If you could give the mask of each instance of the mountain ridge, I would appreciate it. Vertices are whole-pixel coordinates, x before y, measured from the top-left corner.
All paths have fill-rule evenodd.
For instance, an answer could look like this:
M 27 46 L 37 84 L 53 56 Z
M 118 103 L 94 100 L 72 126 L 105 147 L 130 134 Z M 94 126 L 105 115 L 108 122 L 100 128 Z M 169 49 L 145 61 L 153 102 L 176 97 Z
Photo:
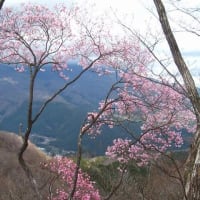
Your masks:
M 98 109 L 99 103 L 102 99 L 104 99 L 110 87 L 116 80 L 115 75 L 104 76 L 100 76 L 96 73 L 92 71 L 88 71 L 75 83 L 71 86 L 48 105 L 34 126 L 31 135 L 32 142 L 47 152 L 50 152 L 54 154 L 66 154 L 77 151 L 77 140 L 80 128 L 88 112 L 92 112 Z M 22 133 L 25 132 L 28 100 L 28 73 L 19 73 L 15 71 L 13 67 L 9 67 L 5 65 L 0 65 L 0 93 L 4 95 L 0 95 L 0 130 L 5 130 L 18 133 L 20 128 Z M 37 78 L 34 96 L 35 100 L 33 109 L 35 114 L 39 110 L 45 99 L 46 99 L 66 83 L 47 66 L 46 72 L 40 72 Z M 94 140 L 88 137 L 83 138 L 83 149 L 84 151 L 94 155 L 103 155 L 108 145 L 112 145 L 112 140 L 119 137 L 128 137 L 123 134 L 123 130 L 118 127 L 111 129 L 104 127 L 101 135 L 97 136 Z M 70 77 L 72 78 L 81 71 L 81 67 L 73 63 L 69 66 L 74 70 L 70 71 Z M 191 138 L 183 129 L 183 134 L 187 141 L 183 148 L 187 148 Z M 139 129 L 139 125 L 135 123 L 134 128 L 137 132 Z
M 44 148 L 48 151 L 51 151 L 50 145 L 58 151 L 61 149 L 65 151 L 75 151 L 77 144 L 77 137 L 82 123 L 87 115 L 87 113 L 98 109 L 98 104 L 106 95 L 109 88 L 115 80 L 115 76 L 100 76 L 96 73 L 92 71 L 88 71 L 75 83 L 72 85 L 65 91 L 57 97 L 50 103 L 34 126 L 31 134 L 36 136 L 31 138 L 39 147 Z M 28 96 L 28 81 L 29 75 L 27 72 L 21 73 L 16 72 L 13 67 L 9 67 L 5 65 L 0 65 L 0 85 L 1 83 L 0 91 L 2 95 L 0 98 L 1 107 L 0 108 L 0 130 L 5 130 L 18 133 L 19 129 L 19 125 L 23 123 L 22 133 L 26 127 L 27 106 Z M 40 72 L 36 80 L 34 96 L 35 103 L 34 104 L 34 112 L 37 112 L 44 101 L 46 99 L 57 91 L 61 87 L 65 84 L 65 81 L 51 71 L 50 67 L 46 67 L 45 72 Z M 116 135 L 112 133 L 115 130 L 110 130 L 105 133 L 112 132 L 106 136 L 97 137 L 97 141 L 87 138 L 84 143 L 85 151 L 89 151 L 95 154 L 103 153 L 109 140 L 109 145 Z M 81 67 L 73 63 L 69 65 L 72 69 L 70 76 L 72 78 L 81 71 Z M 41 136 L 45 137 L 53 138 L 48 145 L 41 144 Z M 96 146 L 100 146 L 100 150 L 96 150 Z M 36 139 L 38 135 L 40 139 Z

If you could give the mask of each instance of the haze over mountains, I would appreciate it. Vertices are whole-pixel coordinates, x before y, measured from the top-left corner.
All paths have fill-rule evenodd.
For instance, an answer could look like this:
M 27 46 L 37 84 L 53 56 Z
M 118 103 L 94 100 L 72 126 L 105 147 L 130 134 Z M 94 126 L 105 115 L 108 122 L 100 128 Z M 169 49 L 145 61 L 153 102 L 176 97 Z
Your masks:
M 69 87 L 52 102 L 47 107 L 33 127 L 33 130 L 31 134 L 31 139 L 33 143 L 51 153 L 60 153 L 64 154 L 76 150 L 77 144 L 77 137 L 82 123 L 87 115 L 87 112 L 96 111 L 99 103 L 106 95 L 110 87 L 116 80 L 115 75 L 100 76 L 94 72 L 88 71 L 76 82 Z M 28 72 L 20 73 L 16 72 L 12 66 L 0 65 L 0 130 L 4 130 L 19 133 L 19 126 L 22 130 L 22 135 L 26 127 L 27 105 L 28 98 L 29 76 Z M 34 96 L 35 101 L 34 106 L 34 112 L 37 112 L 43 102 L 56 91 L 64 85 L 65 81 L 59 77 L 56 73 L 51 71 L 50 67 L 47 67 L 45 72 L 40 72 L 38 77 L 37 77 Z M 106 147 L 112 144 L 112 139 L 120 137 L 127 137 L 119 127 L 111 129 L 107 128 L 103 129 L 102 134 L 94 139 L 88 138 L 84 138 L 84 151 L 94 155 L 104 154 Z M 68 72 L 70 79 L 80 72 L 81 68 L 74 63 L 70 63 L 70 68 L 74 69 Z M 139 125 L 134 125 L 134 130 L 136 133 L 139 129 Z M 183 131 L 185 137 L 190 140 L 191 136 L 189 136 Z
M 105 96 L 110 87 L 115 80 L 115 75 L 103 76 L 99 76 L 95 73 L 91 71 L 87 71 L 76 83 L 72 85 L 64 92 L 56 98 L 53 102 L 49 104 L 47 108 L 33 127 L 31 140 L 37 145 L 44 148 L 48 151 L 59 152 L 63 150 L 72 151 L 76 150 L 77 137 L 81 124 L 89 111 L 97 110 L 99 101 L 101 101 Z M 1 92 L 0 101 L 0 130 L 5 130 L 17 133 L 19 132 L 19 125 L 22 124 L 22 133 L 26 127 L 27 106 L 29 78 L 28 72 L 20 73 L 16 72 L 13 68 L 5 65 L 0 65 L 0 94 Z M 49 68 L 47 68 L 45 72 L 40 72 L 36 82 L 34 111 L 38 110 L 41 104 L 45 99 L 53 94 L 57 89 L 61 88 L 65 81 Z M 84 146 L 84 150 L 93 154 L 102 154 L 107 146 L 112 143 L 112 139 L 121 134 L 119 128 L 117 129 L 105 129 L 102 135 L 95 139 L 85 139 Z M 80 72 L 80 67 L 75 64 L 71 64 L 70 67 L 74 69 L 69 73 L 71 78 Z

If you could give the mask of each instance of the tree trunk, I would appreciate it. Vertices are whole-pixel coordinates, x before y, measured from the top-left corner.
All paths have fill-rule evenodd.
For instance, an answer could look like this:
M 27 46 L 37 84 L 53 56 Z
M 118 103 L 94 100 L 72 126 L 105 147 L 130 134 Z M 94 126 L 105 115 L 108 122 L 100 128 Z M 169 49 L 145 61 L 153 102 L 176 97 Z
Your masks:
M 186 162 L 185 173 L 186 183 L 185 187 L 185 191 L 188 197 L 183 200 L 200 200 L 200 125 L 197 129 L 195 136 L 196 136 L 193 144 L 190 151 L 188 158 Z
M 0 0 L 0 10 L 1 10 L 5 1 L 6 0 Z
M 185 188 L 186 196 L 183 198 L 186 200 L 200 200 L 200 98 L 198 92 L 191 74 L 182 56 L 174 36 L 169 23 L 168 20 L 164 5 L 163 4 L 161 0 L 154 0 L 154 3 L 156 7 L 159 17 L 160 22 L 164 33 L 173 57 L 175 63 L 182 77 L 187 91 L 187 95 L 191 102 L 196 116 L 197 124 L 197 128 L 196 132 L 194 136 L 194 140 L 190 150 L 188 158 L 186 162 L 185 173 Z

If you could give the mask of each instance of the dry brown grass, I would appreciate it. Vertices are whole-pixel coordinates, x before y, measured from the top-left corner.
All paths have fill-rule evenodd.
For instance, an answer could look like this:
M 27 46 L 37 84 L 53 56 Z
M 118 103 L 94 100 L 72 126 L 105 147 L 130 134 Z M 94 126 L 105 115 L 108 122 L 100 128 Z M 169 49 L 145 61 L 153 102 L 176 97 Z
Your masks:
M 30 183 L 23 170 L 19 164 L 18 160 L 17 155 L 22 144 L 22 138 L 13 133 L 11 133 L 0 131 L 0 200 L 32 200 L 37 199 L 33 190 L 30 186 Z M 34 144 L 30 143 L 28 148 L 25 153 L 24 158 L 32 172 L 34 177 L 38 183 L 39 189 L 43 197 L 43 199 L 47 199 L 48 193 L 49 181 L 52 176 L 47 170 L 41 167 L 41 163 L 43 163 L 50 159 L 50 158 L 35 146 Z

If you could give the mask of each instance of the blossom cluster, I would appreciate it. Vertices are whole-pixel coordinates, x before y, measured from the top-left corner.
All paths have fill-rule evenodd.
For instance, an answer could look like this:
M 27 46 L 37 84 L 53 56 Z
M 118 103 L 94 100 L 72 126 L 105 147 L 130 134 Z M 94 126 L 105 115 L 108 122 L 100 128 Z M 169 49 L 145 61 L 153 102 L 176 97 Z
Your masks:
M 152 159 L 156 159 L 159 154 L 173 147 L 181 147 L 184 142 L 181 133 L 183 129 L 190 133 L 194 132 L 196 128 L 195 123 L 195 116 L 190 105 L 190 103 L 186 96 L 179 92 L 181 89 L 173 88 L 170 82 L 162 78 L 162 80 L 153 80 L 147 76 L 147 72 L 143 65 L 136 65 L 135 68 L 121 69 L 119 75 L 120 81 L 117 88 L 116 86 L 112 92 L 115 94 L 115 100 L 112 99 L 100 102 L 99 111 L 94 115 L 99 116 L 98 126 L 94 123 L 90 130 L 92 130 L 89 134 L 94 134 L 101 131 L 100 130 L 103 124 L 107 124 L 112 128 L 113 126 L 122 124 L 126 121 L 129 123 L 135 123 L 140 122 L 140 132 L 134 133 L 134 130 L 129 130 L 134 136 L 130 135 L 133 139 L 129 140 L 120 138 L 113 141 L 113 146 L 108 147 L 106 154 L 110 157 L 116 159 L 122 163 L 126 163 L 130 160 L 135 160 L 138 165 L 145 165 Z M 106 107 L 102 112 L 101 114 L 102 109 Z
M 76 165 L 72 160 L 65 157 L 58 156 L 54 158 L 54 160 L 46 164 L 45 165 L 46 168 L 50 169 L 50 171 L 54 172 L 59 175 L 59 176 L 65 183 L 66 184 L 64 188 L 57 189 L 56 194 L 54 194 L 53 199 L 54 200 L 63 200 L 68 198 L 71 191 L 73 187 L 74 174 L 76 167 Z M 99 192 L 94 186 L 94 182 L 91 181 L 89 176 L 81 171 L 80 169 L 79 171 L 75 193 L 73 199 L 76 200 L 100 200 L 101 198 Z
M 130 122 L 138 121 L 142 124 L 140 128 L 142 133 L 135 135 L 134 139 L 130 140 L 118 139 L 113 141 L 113 146 L 108 147 L 106 154 L 112 158 L 118 159 L 121 162 L 128 162 L 128 160 L 135 160 L 140 165 L 147 164 L 149 160 L 157 158 L 159 154 L 165 151 L 173 146 L 177 147 L 181 147 L 183 143 L 181 132 L 184 129 L 191 133 L 195 131 L 195 117 L 188 102 L 184 96 L 168 86 L 137 76 L 139 75 L 123 73 L 122 77 L 123 77 L 125 83 L 125 87 L 121 88 L 119 92 L 120 100 L 115 102 L 114 102 L 112 111 L 117 112 L 119 116 L 124 116 L 123 120 L 126 119 Z M 107 118 L 111 117 L 110 113 L 107 113 Z
M 113 145 L 108 147 L 106 153 L 106 155 L 112 159 L 117 160 L 121 163 L 123 164 L 127 164 L 130 160 L 134 160 L 138 166 L 143 166 L 147 164 L 148 164 L 148 162 L 158 156 L 158 152 L 153 152 L 153 149 L 149 150 L 150 151 L 145 151 L 145 147 L 143 145 L 138 142 L 135 144 L 133 144 L 131 140 L 118 138 L 113 141 Z

